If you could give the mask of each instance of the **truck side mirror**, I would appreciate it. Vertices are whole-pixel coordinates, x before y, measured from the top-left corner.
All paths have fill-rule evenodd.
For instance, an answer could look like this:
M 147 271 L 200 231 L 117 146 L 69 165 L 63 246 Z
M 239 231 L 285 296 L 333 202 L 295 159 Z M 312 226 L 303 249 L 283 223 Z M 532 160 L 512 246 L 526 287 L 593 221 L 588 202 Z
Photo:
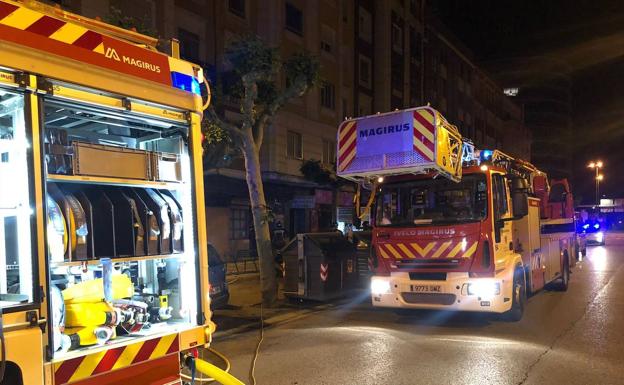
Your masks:
M 518 190 L 513 190 L 511 193 L 513 213 L 514 218 L 518 218 L 519 219 L 525 217 L 528 213 L 528 195 L 526 191 Z
M 514 218 L 519 219 L 525 217 L 528 213 L 528 185 L 527 180 L 523 178 L 518 176 L 512 176 L 510 179 L 511 183 L 510 190 L 511 195 L 512 205 L 513 214 Z

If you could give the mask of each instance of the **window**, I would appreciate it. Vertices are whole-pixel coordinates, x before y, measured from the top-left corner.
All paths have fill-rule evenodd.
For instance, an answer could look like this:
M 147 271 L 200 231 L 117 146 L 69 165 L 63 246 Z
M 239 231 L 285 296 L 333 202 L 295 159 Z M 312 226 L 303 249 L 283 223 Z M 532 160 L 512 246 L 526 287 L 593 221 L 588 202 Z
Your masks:
M 178 31 L 178 38 L 180 42 L 180 55 L 182 59 L 197 63 L 200 61 L 199 48 L 200 47 L 199 36 L 196 34 L 188 31 L 184 29 L 180 28 Z
M 403 30 L 401 26 L 397 23 L 392 22 L 391 32 L 391 36 L 392 48 L 396 51 L 400 53 L 404 52 L 403 51 Z
M 335 42 L 335 31 L 327 25 L 322 25 L 321 32 L 321 39 L 320 46 L 321 50 L 331 54 L 334 50 Z
M 372 43 L 373 36 L 372 29 L 372 18 L 370 13 L 363 8 L 361 6 L 359 9 L 358 30 L 358 34 L 361 39 L 367 42 Z
M 303 34 L 303 15 L 302 11 L 287 1 L 285 10 L 286 12 L 286 29 L 300 36 L 304 35 Z
M 323 140 L 322 157 L 322 163 L 327 165 L 334 164 L 336 160 L 336 142 L 329 140 Z
M 236 240 L 243 239 L 247 239 L 249 236 L 250 224 L 250 216 L 249 209 L 245 207 L 231 207 L 231 239 Z
M 327 108 L 331 109 L 335 109 L 335 86 L 328 82 L 323 82 L 320 95 L 321 101 L 321 106 Z
M 359 57 L 359 64 L 358 68 L 359 72 L 359 84 L 370 89 L 371 87 L 371 60 L 368 58 L 361 55 Z
M 409 31 L 410 35 L 410 55 L 411 61 L 420 61 L 421 57 L 422 43 L 422 37 L 420 33 L 416 31 L 416 29 L 411 25 Z
M 287 157 L 294 159 L 303 159 L 302 144 L 302 135 L 299 133 L 291 131 L 287 131 Z
M 33 230 L 34 222 L 33 204 L 31 198 L 29 182 L 29 168 L 33 164 L 28 160 L 31 156 L 29 148 L 32 142 L 27 133 L 25 120 L 23 95 L 0 89 L 0 168 L 0 294 L 3 298 L 0 302 L 0 309 L 33 301 L 33 255 L 31 234 Z M 64 252 L 62 237 L 57 250 Z M 51 217 L 49 226 L 53 226 Z
M 247 0 L 228 0 L 228 7 L 230 12 L 242 18 L 245 18 L 245 1 Z
M 484 174 L 473 174 L 464 176 L 460 182 L 453 182 L 444 178 L 432 179 L 425 179 L 411 182 L 382 184 L 377 197 L 377 213 L 376 217 L 377 225 L 385 227 L 446 225 L 458 223 L 477 222 L 487 217 L 487 183 Z
M 492 175 L 493 204 L 494 214 L 496 220 L 503 218 L 507 215 L 509 210 L 508 205 L 506 189 L 505 180 L 503 175 L 499 174 Z

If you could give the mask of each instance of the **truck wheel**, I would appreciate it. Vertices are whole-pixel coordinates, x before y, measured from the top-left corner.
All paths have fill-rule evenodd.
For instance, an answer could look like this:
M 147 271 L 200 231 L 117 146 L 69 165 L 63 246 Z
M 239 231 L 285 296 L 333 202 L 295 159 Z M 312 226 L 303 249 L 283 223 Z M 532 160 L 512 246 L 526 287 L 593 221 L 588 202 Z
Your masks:
M 520 321 L 522 319 L 526 302 L 526 289 L 524 277 L 521 270 L 517 269 L 514 275 L 514 281 L 512 291 L 512 306 L 510 310 L 504 313 L 504 317 L 507 321 L 514 322 Z
M 569 285 L 570 271 L 569 262 L 567 257 L 565 257 L 563 264 L 562 276 L 556 286 L 556 289 L 560 291 L 567 291 Z

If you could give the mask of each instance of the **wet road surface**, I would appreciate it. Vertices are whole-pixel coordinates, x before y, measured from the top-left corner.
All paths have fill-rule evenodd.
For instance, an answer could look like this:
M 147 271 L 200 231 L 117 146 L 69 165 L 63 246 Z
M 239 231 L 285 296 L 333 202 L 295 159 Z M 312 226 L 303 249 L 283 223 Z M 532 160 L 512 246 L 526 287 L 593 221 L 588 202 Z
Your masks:
M 257 383 L 270 385 L 289 384 L 586 384 L 624 384 L 624 235 L 609 234 L 606 247 L 590 247 L 586 258 L 574 268 L 568 292 L 543 291 L 530 298 L 523 319 L 516 324 L 481 315 L 439 312 L 418 312 L 407 315 L 397 315 L 391 310 L 372 309 L 365 300 L 356 305 L 348 305 L 314 314 L 305 318 L 266 330 L 256 369 Z M 259 333 L 253 331 L 213 342 L 213 347 L 228 356 L 232 362 L 232 373 L 247 383 L 250 363 Z

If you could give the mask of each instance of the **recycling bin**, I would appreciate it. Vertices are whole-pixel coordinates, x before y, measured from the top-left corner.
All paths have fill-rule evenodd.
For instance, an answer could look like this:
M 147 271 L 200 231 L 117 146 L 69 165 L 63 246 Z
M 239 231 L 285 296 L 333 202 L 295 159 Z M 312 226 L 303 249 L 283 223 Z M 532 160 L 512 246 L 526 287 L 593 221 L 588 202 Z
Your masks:
M 299 234 L 281 250 L 284 261 L 284 268 L 285 295 L 291 298 L 297 298 L 324 301 L 339 297 L 356 288 L 358 284 L 358 271 L 357 256 L 355 244 L 351 242 L 340 233 L 336 232 L 328 233 L 307 233 Z

